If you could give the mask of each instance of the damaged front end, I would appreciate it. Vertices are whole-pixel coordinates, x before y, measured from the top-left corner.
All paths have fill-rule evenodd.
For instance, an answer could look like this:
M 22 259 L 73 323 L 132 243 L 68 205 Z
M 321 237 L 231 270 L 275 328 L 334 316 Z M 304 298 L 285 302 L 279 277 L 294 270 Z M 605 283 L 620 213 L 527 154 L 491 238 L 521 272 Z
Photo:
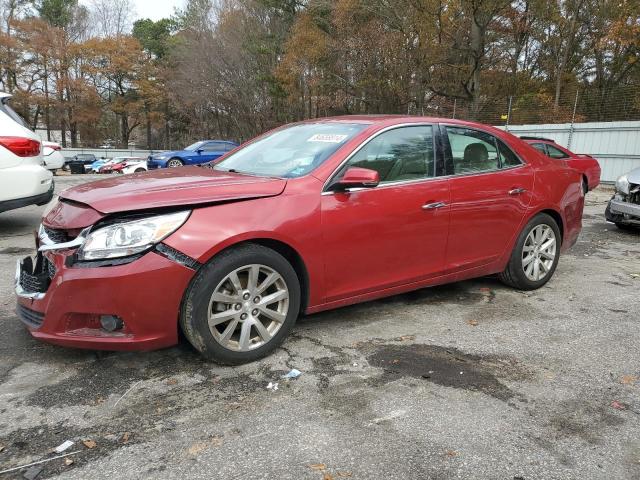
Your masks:
M 615 185 L 616 191 L 609 203 L 605 212 L 606 220 L 617 225 L 619 227 L 640 227 L 640 169 L 636 169 L 618 178 Z

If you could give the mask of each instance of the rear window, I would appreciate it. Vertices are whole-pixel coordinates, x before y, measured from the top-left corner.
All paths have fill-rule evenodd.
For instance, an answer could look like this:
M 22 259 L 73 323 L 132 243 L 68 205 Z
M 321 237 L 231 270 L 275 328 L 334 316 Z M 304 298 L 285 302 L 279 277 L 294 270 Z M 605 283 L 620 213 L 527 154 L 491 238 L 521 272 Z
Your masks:
M 18 114 L 8 105 L 7 100 L 9 99 L 4 99 L 0 104 L 0 110 L 10 117 L 13 120 L 20 125 L 26 128 L 30 129 L 30 127 L 22 117 Z

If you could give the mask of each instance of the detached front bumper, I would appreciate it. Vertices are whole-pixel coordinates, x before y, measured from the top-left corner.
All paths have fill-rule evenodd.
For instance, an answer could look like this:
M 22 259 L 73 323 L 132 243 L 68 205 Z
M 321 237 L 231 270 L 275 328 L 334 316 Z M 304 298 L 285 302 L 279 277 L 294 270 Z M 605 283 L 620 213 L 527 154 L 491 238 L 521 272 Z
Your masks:
M 16 275 L 17 313 L 34 338 L 50 343 L 70 347 L 104 350 L 149 350 L 175 345 L 178 340 L 178 317 L 183 294 L 196 271 L 155 251 L 148 252 L 141 257 L 124 265 L 103 266 L 79 265 L 67 266 L 67 260 L 74 252 L 70 250 L 41 252 L 40 263 L 29 260 L 19 266 Z M 102 327 L 100 320 L 103 316 L 113 317 L 122 322 L 122 327 L 113 331 L 108 331 Z M 38 287 L 38 283 L 33 283 L 33 278 L 44 279 L 44 286 Z M 33 266 L 34 272 L 23 272 Z M 39 288 L 47 291 L 33 292 Z
M 619 223 L 640 224 L 640 204 L 636 204 L 620 200 L 615 197 L 610 200 L 605 212 L 606 220 L 615 223 Z

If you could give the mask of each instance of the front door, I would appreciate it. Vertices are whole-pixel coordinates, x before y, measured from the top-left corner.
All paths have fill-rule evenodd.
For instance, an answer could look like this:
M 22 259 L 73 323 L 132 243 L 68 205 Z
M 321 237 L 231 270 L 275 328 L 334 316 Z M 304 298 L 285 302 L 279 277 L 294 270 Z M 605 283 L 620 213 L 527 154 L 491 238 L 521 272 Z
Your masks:
M 381 183 L 376 187 L 345 192 L 331 191 L 331 181 L 321 200 L 325 261 L 325 280 L 326 292 L 325 303 L 421 280 L 437 275 L 443 271 L 449 220 L 449 180 L 435 177 L 435 153 L 433 127 L 429 125 L 394 127 L 377 135 L 356 152 L 339 171 L 334 179 L 340 178 L 349 167 L 369 168 L 378 171 Z

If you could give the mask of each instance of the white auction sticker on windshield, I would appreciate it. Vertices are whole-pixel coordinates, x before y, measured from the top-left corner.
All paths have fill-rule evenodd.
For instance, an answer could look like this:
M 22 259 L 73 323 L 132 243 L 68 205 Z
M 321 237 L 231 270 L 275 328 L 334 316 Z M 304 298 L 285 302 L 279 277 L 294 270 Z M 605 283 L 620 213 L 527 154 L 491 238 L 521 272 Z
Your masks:
M 336 143 L 340 143 L 347 138 L 347 135 L 333 134 L 315 134 L 306 141 L 311 142 L 315 142 Z

